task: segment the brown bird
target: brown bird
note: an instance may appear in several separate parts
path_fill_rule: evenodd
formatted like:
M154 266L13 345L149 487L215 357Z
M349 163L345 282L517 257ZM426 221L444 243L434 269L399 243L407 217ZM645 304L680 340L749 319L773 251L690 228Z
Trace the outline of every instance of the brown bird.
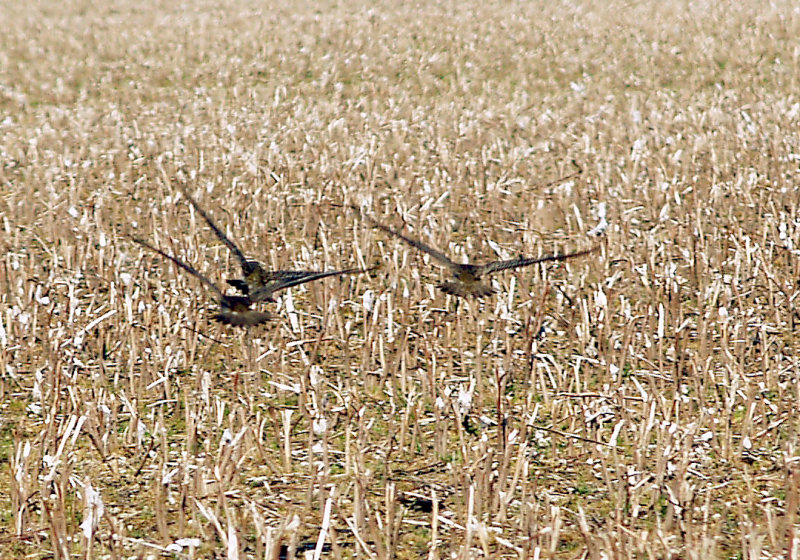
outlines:
M191 266L139 238L133 237L133 241L171 261L184 270L197 278L216 294L221 311L212 316L213 319L227 325L242 327L248 327L262 324L270 319L270 313L261 312L251 309L252 301L247 295L225 295L218 286Z
M226 282L250 298L250 302L274 301L273 294L278 291L300 284L321 279L326 277L369 272L375 268L362 269L356 268L331 271L299 271L289 270L267 271L259 262L247 258L235 243L231 241L197 202L183 187L179 187L183 194L194 208L205 220L217 236L239 260L243 275L242 279L228 279Z
M597 250L598 246L582 251L560 255L551 255L533 258L520 258L508 260L495 261L483 264L457 263L451 260L448 256L418 240L409 237L379 222L364 214L364 216L373 226L401 239L410 245L428 254L451 272L455 279L442 282L437 287L448 294L460 297L474 296L479 298L493 294L495 290L488 284L483 281L484 277L496 272L523 267L545 262L561 261L589 254Z

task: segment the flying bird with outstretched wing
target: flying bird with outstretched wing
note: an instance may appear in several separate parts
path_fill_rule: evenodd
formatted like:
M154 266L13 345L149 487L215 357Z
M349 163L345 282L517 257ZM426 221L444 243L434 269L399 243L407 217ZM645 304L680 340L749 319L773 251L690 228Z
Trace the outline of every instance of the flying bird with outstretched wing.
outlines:
M184 187L178 186L182 193L195 209L204 219L222 243L226 245L239 261L244 276L240 279L227 279L227 283L237 289L243 294L249 297L251 302L274 301L273 294L278 291L301 284L333 276L367 273L375 268L362 269L357 268L329 271L301 271L287 270L267 271L259 262L247 258L236 244L228 238Z
M418 240L407 236L385 225L362 213L366 220L375 227L400 239L419 250L428 254L441 265L449 270L454 278L440 283L437 287L447 294L459 297L465 297L472 296L481 298L492 294L496 291L487 283L483 279L492 273L529 266L538 263L562 261L586 255L598 250L599 246L572 253L531 258L522 258L489 262L484 264L456 263L443 253Z
M173 263L198 279L214 292L221 310L211 318L224 324L239 327L249 327L261 324L270 319L270 314L251 309L252 301L247 295L225 295L218 286L194 268L175 257L139 238L133 237L133 241L173 262Z

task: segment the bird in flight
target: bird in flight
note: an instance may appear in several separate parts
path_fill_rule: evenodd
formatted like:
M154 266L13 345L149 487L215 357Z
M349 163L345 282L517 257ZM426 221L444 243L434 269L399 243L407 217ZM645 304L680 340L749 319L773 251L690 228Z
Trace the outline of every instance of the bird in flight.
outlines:
M270 319L270 314L251 309L252 301L247 295L225 295L217 285L188 264L139 238L133 237L133 241L146 248L161 255L201 281L216 295L221 310L211 318L224 324L239 327L248 327L262 324Z
M242 279L229 279L225 281L249 298L251 302L269 301L274 302L273 294L280 290L304 283L329 277L350 274L359 274L371 271L376 267L366 269L354 268L342 270L326 271L301 271L287 270L267 271L259 262L247 258L235 243L231 241L200 206L187 190L181 186L181 192L195 209L204 219L216 235L239 260L243 275Z
M560 255L550 255L532 258L522 258L489 262L484 264L456 263L439 250L435 249L420 241L407 236L373 219L365 214L362 214L373 226L381 230L401 239L413 247L429 255L440 264L449 270L454 278L440 283L437 287L447 294L459 297L466 297L473 296L479 298L493 294L495 290L483 280L490 274L506 270L519 268L539 263L561 261L587 255L597 250L599 246L577 252Z

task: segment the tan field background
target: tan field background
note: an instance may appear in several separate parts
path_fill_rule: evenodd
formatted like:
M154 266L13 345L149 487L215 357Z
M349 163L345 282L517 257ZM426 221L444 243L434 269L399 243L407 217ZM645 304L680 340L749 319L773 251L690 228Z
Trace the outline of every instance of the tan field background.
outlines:
M798 552L800 362L796 348L800 283L800 10L796 2L624 1L299 2L5 1L0 9L0 558L504 558L613 559L797 558ZM180 193L183 184L248 254L272 268L326 269L381 264L372 274L324 280L282 292L271 323L243 332L211 322L213 296L195 279L129 240L137 235L193 264L217 283L239 274L238 264ZM590 257L496 274L497 296L458 302L433 288L444 272L418 251L374 228L341 204L350 204L461 259L481 261L602 247ZM589 236L606 219L605 235Z

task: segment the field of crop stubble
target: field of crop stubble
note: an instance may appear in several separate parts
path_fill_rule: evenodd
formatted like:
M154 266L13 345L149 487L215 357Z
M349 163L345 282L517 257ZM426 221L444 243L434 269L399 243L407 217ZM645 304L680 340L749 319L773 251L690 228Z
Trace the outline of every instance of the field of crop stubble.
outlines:
M399 7L393 2L309 2L281 8L250 2L69 2L1 2L5 29L0 38L0 554L4 558L275 558L313 553L332 558L775 558L798 554L800 374L794 329L800 320L800 171L800 13L795 2L451 2ZM327 279L282 292L271 322L245 332L211 322L213 295L194 278L129 240L136 235L186 260L217 283L239 274L238 264L179 192L182 184L248 254L273 268L383 267L369 275ZM433 289L444 273L428 258L340 205L351 203L369 208L371 216L462 259L487 260L583 249L598 241L586 233L608 217L601 251L589 257L494 275L496 296L458 301Z

